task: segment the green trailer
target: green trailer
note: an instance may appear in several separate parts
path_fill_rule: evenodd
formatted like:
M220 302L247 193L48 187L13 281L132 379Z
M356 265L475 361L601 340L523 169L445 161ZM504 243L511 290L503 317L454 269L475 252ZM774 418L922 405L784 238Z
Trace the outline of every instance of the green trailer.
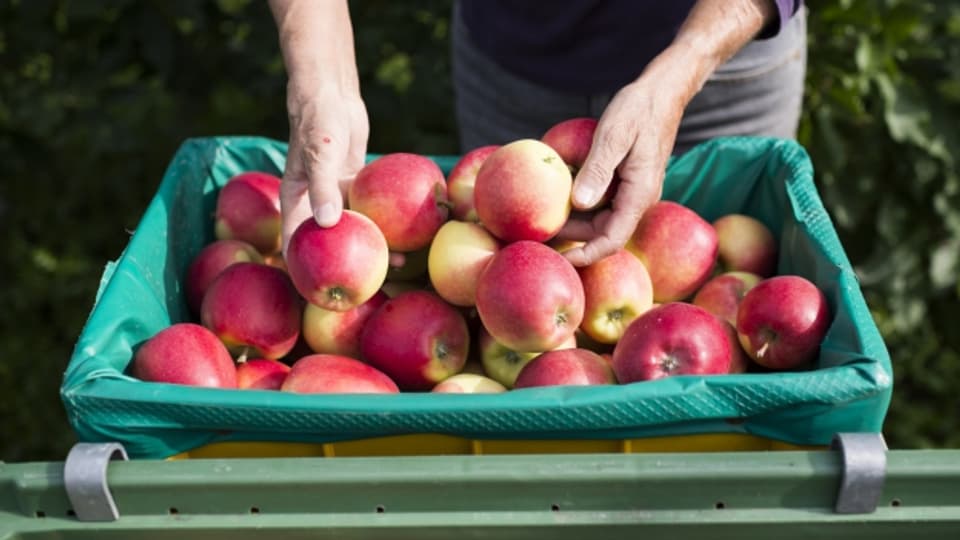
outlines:
M834 450L714 453L536 455L164 460L124 460L120 444L79 445L64 462L0 464L0 539L151 539L336 538L341 539L524 538L733 538L960 539L960 450L885 450L878 436L848 435Z

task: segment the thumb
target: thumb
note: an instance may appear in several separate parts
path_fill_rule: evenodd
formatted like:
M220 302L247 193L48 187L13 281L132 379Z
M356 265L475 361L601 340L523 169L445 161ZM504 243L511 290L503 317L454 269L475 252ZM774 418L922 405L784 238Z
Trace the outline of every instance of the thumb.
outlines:
M629 144L624 142L625 137L611 136L606 130L601 131L603 125L599 125L587 157L577 175L573 185L572 196L573 207L583 210L590 210L598 204L612 181L616 168L629 152Z

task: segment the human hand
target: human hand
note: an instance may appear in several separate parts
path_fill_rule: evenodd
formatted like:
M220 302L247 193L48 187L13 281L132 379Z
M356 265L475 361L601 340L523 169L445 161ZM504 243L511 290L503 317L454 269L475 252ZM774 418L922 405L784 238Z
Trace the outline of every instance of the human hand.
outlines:
M333 226L339 221L344 205L344 200L350 183L364 164L369 131L369 123L365 107L358 89L335 87L315 79L304 81L289 81L287 103L290 125L290 137L287 161L280 190L283 248L285 254L291 234L304 220L313 218L323 227Z
M663 91L670 83L651 75L645 75L620 90L611 101L598 122L591 150L574 182L572 200L575 209L587 209L597 204L617 171L621 179L610 210L587 214L574 213L559 234L560 238L587 242L582 246L565 251L565 255L574 266L586 266L607 256L624 246L631 236L644 212L660 198L665 168L671 154L685 103L681 95Z

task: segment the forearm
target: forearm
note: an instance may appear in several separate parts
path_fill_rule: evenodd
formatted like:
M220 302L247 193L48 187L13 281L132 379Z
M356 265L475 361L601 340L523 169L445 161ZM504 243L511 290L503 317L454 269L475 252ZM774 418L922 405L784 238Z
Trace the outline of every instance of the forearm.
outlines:
M761 30L778 16L776 4L771 0L698 0L669 47L649 64L645 72L657 72L668 78L650 77L651 80L669 80L678 85L678 96L685 105L699 91L716 68L731 57L758 35Z
M352 26L346 0L270 0L269 4L278 29L280 45L289 80L293 85L301 82L313 84L318 82L335 86L342 92L359 92Z

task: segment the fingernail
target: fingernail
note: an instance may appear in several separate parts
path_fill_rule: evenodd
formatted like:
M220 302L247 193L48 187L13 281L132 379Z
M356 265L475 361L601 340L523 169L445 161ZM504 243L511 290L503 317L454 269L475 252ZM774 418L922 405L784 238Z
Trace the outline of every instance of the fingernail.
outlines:
M574 202L579 205L589 205L593 203L596 192L589 186L583 185L578 187L574 194Z
M318 224L324 227L330 227L334 225L338 222L338 217L336 209L332 203L324 203L315 212L315 218Z

